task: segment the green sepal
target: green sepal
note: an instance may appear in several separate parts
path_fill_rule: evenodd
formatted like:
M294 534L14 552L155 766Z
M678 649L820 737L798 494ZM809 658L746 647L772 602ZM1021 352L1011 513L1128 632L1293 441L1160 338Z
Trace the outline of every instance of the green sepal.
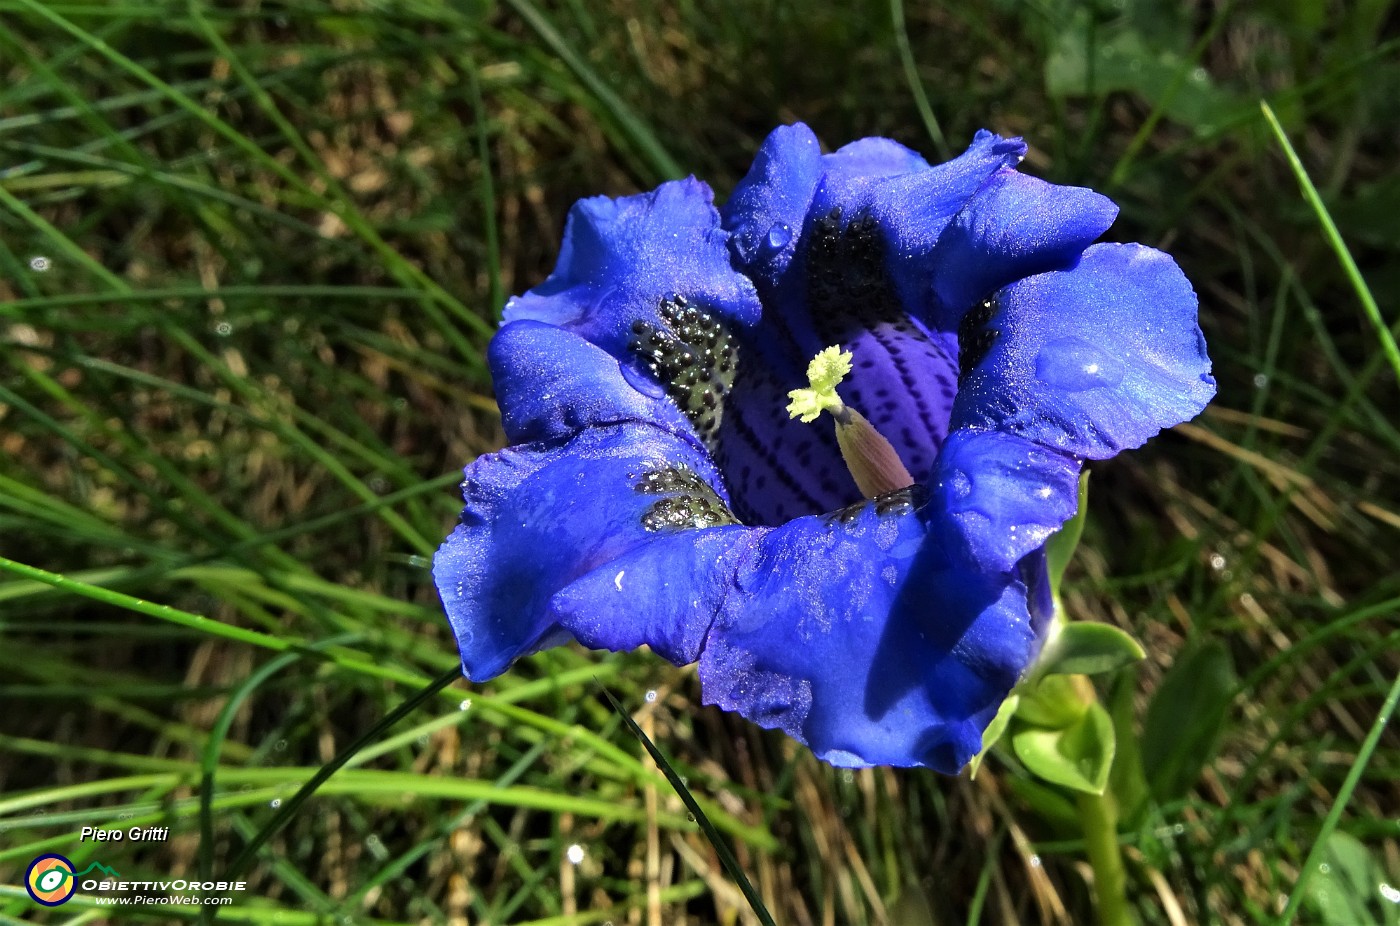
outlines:
M1144 659L1146 651L1131 635L1112 625L1089 621L1062 623L1045 645L1035 667L1036 673L1042 675L1064 675L1073 674L1094 675L1110 673Z
M1089 474L1087 470L1081 473L1078 485L1078 501L1075 515L1061 526L1049 539L1046 544L1047 565L1052 592L1058 601L1059 590L1064 573L1079 543L1087 516L1087 502Z
M1080 690L1076 681L1066 676L1057 675L1044 677L1021 688L1019 704L1016 710L1017 718L1027 724L1046 728L1061 729L1071 726L1081 718L1091 700Z
M981 765L991 749L1001 738L1012 718L1016 714L1020 699L1019 695L1013 693L1004 700L996 715L983 733L981 750L973 757L968 766L970 777L975 779Z
M1011 734L1012 747L1018 759L1035 775L1049 782L1080 792L1097 795L1102 795L1107 785L1115 751L1115 739L1112 720L1108 713L1097 701L1088 706L1081 717L1069 726L1056 729L1036 726L1025 726Z

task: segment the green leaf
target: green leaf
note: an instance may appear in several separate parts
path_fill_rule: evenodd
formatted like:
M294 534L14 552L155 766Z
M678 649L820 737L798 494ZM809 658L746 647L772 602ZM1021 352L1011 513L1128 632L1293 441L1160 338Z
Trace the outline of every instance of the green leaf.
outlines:
M1118 803L1120 826L1125 829L1137 829L1149 804L1150 794L1142 766L1140 746L1134 726L1134 697L1136 689L1136 673L1122 673L1114 678L1106 703L1115 728L1116 751L1109 781L1109 790Z
M1047 93L1053 98L1097 96L1119 91L1136 92L1175 121L1205 136L1241 111L1245 101L1213 82L1206 70L1197 66L1188 49L1164 47L1161 36L1137 28L1127 22L1093 30L1086 10L1073 17L1055 39L1043 68Z
M1043 677L1021 689L1016 715L1018 719L1027 724L1048 728L1059 729L1071 726L1080 719L1092 699L1081 692L1078 686L1086 683L1061 675Z
M1216 640L1183 654L1166 675L1152 699L1146 715L1142 740L1142 763L1153 796L1160 803L1182 797L1194 786L1203 768L1213 759L1219 735L1236 683L1231 657L1225 646Z
M1028 726L1012 734L1012 746L1019 760L1034 774L1052 783L1081 792L1098 795L1105 791L1115 751L1115 741L1112 719L1101 705L1094 701L1075 723L1067 727L1056 729Z
M1046 645L1036 667L1037 671L1046 674L1079 674L1092 675L1110 673L1141 660L1145 657L1145 651L1131 635L1112 625L1094 622L1069 622L1061 625L1059 631Z
M1087 470L1081 473L1078 485L1078 498L1076 514L1059 529L1046 543L1047 565L1053 594L1058 598L1059 590L1064 573L1079 543L1087 515L1087 501L1089 474Z
M1001 705L997 714L984 732L981 749L968 765L970 777L975 778L985 757L1002 736L1011 720L1016 713L1020 699L1018 695L1012 693Z
M1343 832L1335 831L1328 838L1323 861L1306 886L1306 903L1319 917L1324 926L1392 926L1400 921L1400 908L1388 897L1382 898L1377 887L1387 880L1384 870L1375 858L1359 840Z

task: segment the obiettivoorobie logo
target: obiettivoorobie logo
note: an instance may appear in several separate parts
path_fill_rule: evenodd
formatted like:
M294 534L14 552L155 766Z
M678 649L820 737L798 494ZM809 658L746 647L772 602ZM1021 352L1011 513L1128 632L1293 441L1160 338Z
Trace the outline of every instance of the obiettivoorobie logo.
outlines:
M95 861L81 872L75 873L73 863L63 855L47 854L35 858L28 867L25 880L26 889L32 899L45 906L58 906L68 901L76 891L80 880L95 871L117 880L121 876L114 870Z

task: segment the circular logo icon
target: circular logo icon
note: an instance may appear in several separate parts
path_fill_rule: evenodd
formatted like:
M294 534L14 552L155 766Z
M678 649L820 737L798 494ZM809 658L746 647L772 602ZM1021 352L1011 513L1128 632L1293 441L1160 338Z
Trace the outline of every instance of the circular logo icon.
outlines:
M40 904L48 906L58 906L69 900L76 891L77 885L73 864L65 857L55 854L46 854L35 858L30 864L26 872L25 887L31 898Z

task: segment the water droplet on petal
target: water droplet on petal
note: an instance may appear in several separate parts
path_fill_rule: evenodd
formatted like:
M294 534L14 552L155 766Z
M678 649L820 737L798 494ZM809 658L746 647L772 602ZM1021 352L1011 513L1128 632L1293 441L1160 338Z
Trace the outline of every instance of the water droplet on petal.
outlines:
M1125 367L1121 361L1086 341L1073 336L1055 339L1043 345L1036 358L1035 366L1037 378L1048 384L1071 392L1116 386L1124 377Z
M767 250L772 253L779 251L791 241L793 235L791 227L784 223L776 223L769 228L766 238Z
M661 399L665 397L666 393L664 385L655 378L627 363L622 363L620 367L624 378L631 386L650 398Z
M954 500L961 500L967 498L972 489L971 480L964 471L954 470L947 479L947 485Z

